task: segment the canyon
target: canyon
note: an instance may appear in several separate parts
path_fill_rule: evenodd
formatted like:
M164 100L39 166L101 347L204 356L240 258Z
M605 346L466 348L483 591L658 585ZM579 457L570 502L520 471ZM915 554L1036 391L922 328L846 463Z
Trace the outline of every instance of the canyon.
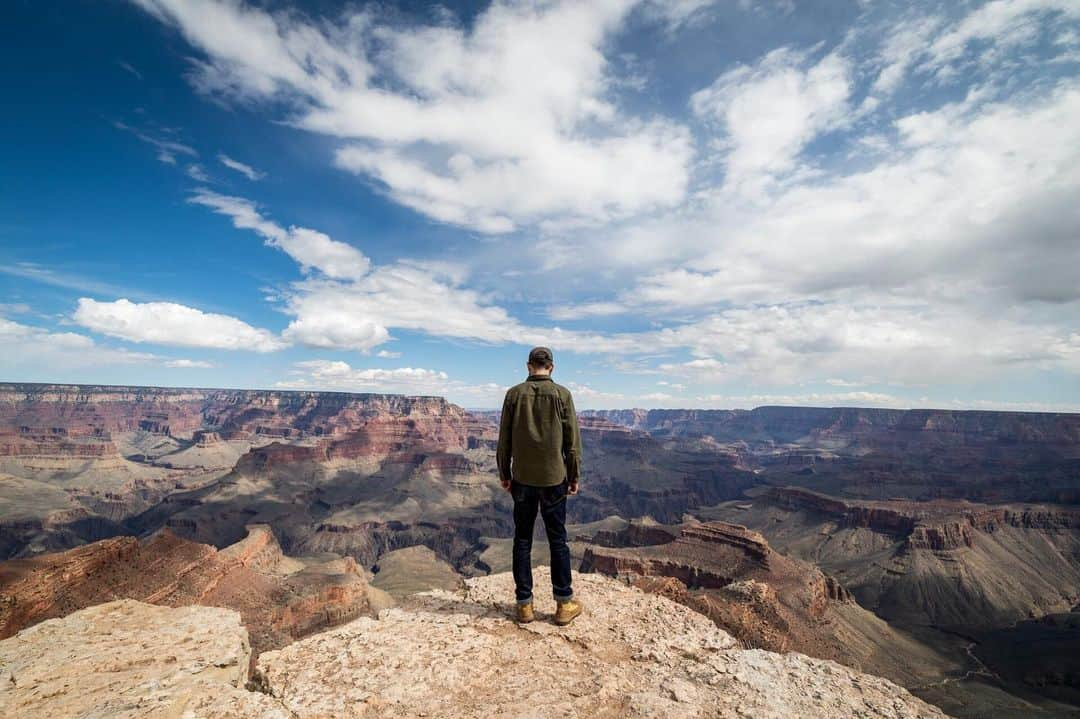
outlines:
M1080 415L841 408L764 407L753 410L623 410L581 412L584 458L582 490L567 506L574 568L622 582L700 614L744 646L767 652L795 652L887 678L956 716L1067 716L1079 707L1071 689L1076 673L1061 669L1077 640L1071 613L1080 597ZM457 591L510 568L511 500L497 483L494 456L499 412L467 411L438 397L283 391L0 384L0 558L0 628L6 637L118 599L177 607L202 603L237 611L257 658L368 620L397 602L405 609L421 590ZM540 528L533 559L547 562ZM1034 657L1021 668L1011 656Z
M129 599L165 606L207 605L237 610L256 652L279 648L316 631L348 621L393 604L393 600L368 585L369 575L350 558L330 557L296 559L283 555L269 526L252 524L244 540L221 550L180 538L165 528L142 541L129 536L106 539L63 552L0 563L0 639L12 636L23 628L88 607L119 599Z

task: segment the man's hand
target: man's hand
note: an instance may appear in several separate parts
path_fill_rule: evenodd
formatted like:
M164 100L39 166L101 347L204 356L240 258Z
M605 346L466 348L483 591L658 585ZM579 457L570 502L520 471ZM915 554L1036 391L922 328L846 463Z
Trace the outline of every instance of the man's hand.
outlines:
M574 495L578 494L579 488L579 484L577 480L568 481L568 495Z
M500 480L501 485L503 489L509 492L511 489L511 482L507 480Z

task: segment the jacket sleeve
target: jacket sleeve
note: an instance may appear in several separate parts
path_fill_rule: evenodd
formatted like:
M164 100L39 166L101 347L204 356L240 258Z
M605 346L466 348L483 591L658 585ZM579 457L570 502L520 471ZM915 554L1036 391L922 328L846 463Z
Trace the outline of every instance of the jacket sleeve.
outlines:
M504 399L501 413L499 434L497 446L496 458L500 480L507 482L512 479L511 470L513 409L513 403L510 391L508 391Z
M563 420L563 453L566 470L567 479L572 482L577 482L580 478L580 468L582 452L582 446L577 413L574 404L571 393L567 389L564 406L566 411Z

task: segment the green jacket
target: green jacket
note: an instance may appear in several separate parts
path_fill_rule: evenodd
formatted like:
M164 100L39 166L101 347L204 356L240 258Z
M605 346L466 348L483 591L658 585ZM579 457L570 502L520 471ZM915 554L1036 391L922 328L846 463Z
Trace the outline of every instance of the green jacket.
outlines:
M514 480L521 484L543 487L559 485L565 478L576 482L580 476L581 442L577 416L570 391L545 375L530 375L526 381L508 389L503 403L497 451L497 461L500 477L504 481Z

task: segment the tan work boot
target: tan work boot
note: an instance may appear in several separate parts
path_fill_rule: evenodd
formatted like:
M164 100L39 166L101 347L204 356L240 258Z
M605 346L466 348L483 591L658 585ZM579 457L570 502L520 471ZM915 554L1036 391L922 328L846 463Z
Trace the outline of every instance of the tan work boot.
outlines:
M515 616L518 623L527 623L531 622L535 619L532 601L525 604L517 604Z
M568 625L575 618L582 613L582 607L579 603L572 600L562 601L557 602L557 609L554 618L554 624L561 626Z

